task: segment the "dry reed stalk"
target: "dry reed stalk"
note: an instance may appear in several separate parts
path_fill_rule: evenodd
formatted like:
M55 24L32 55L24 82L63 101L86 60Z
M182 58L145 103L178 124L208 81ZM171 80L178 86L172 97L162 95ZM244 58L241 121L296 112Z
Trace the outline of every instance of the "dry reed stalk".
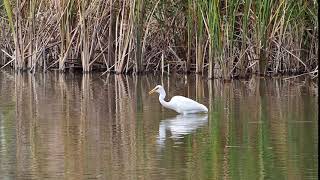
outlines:
M117 73L123 73L125 69L124 69L126 64L125 59L126 61L126 56L131 53L131 49L127 49L131 46L132 41L133 25L133 20L134 8L133 10L134 5L132 1L128 3L124 2L121 7L121 11L119 13L117 17L116 24L116 50L115 54L116 54L115 71Z
M88 22L86 14L88 13L87 11L88 5L88 1L81 1L80 4L78 4L80 20L79 22L80 24L80 30L81 48L81 59L83 72L88 72L89 70L90 51L89 39L88 28Z
M106 0L102 1L94 0L86 1L78 0L44 1L31 0L23 1L19 0L13 1L3 0L4 8L7 18L1 19L0 47L1 51L0 64L5 65L11 65L17 70L29 69L35 73L37 67L44 69L59 68L62 72L66 69L80 67L84 73L96 69L103 69L107 72L126 73L133 73L151 71L162 71L163 67L169 71L205 73L210 78L225 78L246 77L257 71L264 75L292 74L296 75L314 71L318 65L317 57L318 53L318 23L317 14L318 2L314 1L307 2L297 1L277 1L263 0L255 1L249 0L203 1L188 0L187 3L183 1L159 1L138 0L122 1ZM5 34L11 32L10 38Z
M145 11L144 4L144 0L135 0L135 24L134 22L135 26L135 46L136 44L135 51L136 68L136 72L139 73L143 72L144 71L143 62L142 50L143 46L142 45L143 41L142 36L143 38L143 31L144 19Z
M59 12L61 17L62 17L59 24L60 25L59 30L61 44L60 45L60 57L58 63L59 61L59 69L60 71L64 71L65 67L65 61L68 55L68 52L66 52L67 48L67 46L70 46L71 48L71 42L69 41L68 40L70 36L69 32L70 28L68 17L68 12L69 0L61 0L59 4L59 9L58 14Z

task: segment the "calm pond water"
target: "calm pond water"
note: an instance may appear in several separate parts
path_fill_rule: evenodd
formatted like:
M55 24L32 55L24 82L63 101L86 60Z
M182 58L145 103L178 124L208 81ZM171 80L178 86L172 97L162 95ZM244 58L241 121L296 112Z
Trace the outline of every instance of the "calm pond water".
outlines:
M200 76L182 76L174 75L161 77L152 75L139 77L133 76L120 76L112 75L101 77L97 74L86 75L50 73L30 75L7 72L0 72L0 179L203 179L254 179L317 179L318 173L318 102L317 85L304 81L284 81L280 79L267 80L262 78L253 78L247 81L235 81L224 83L218 80L210 81L203 80ZM182 116L161 107L156 94L148 95L148 91L158 84L164 84L169 99L174 95L184 95L205 104L209 109L208 115L194 115Z

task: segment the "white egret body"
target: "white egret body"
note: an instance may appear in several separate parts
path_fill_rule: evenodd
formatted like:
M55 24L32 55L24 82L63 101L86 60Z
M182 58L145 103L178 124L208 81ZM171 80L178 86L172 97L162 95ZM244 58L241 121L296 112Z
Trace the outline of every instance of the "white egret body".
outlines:
M149 94L153 94L151 93L155 92L159 93L159 100L161 104L165 107L169 109L171 109L181 114L199 113L202 112L207 113L208 111L207 107L191 99L181 96L175 96L168 102L167 102L164 100L166 95L166 93L164 89L161 85L157 85L156 87L149 92Z

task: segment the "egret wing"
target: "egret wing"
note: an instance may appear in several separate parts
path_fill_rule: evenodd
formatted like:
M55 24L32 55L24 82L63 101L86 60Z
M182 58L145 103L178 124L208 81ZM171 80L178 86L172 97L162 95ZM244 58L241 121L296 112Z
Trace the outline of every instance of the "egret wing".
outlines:
M206 107L203 105L191 99L181 96L175 96L170 100L170 104L177 110L175 111L182 112L190 112L205 111Z

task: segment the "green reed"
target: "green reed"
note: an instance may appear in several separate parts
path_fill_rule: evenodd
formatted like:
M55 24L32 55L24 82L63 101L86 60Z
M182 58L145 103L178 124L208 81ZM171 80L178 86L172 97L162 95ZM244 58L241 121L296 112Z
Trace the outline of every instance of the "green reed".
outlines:
M37 68L42 70L57 69L61 71L77 69L87 72L95 70L119 73L134 73L152 71L162 71L166 68L168 72L188 72L201 73L210 78L220 78L227 79L239 77L243 78L255 73L266 75L299 74L304 73L309 74L312 78L317 77L318 55L318 1L308 1L234 0L219 1L215 0L206 1L184 0L175 1L161 0L157 1L137 0L124 1L118 0L103 0L77 1L73 0L49 1L44 2L35 0L29 0L25 2L4 0L0 11L5 17L6 24L0 37L0 48L5 57L2 66L10 66L18 70L28 69L34 72ZM6 33L11 35L8 40Z

